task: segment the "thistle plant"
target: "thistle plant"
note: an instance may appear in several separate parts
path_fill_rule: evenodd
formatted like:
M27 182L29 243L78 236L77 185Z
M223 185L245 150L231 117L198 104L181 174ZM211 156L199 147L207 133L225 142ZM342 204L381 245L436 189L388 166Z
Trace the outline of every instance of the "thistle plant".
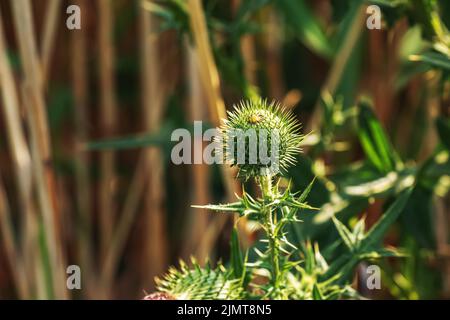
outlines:
M290 254L283 246L296 248L288 242L284 231L286 224L297 220L296 215L298 209L310 207L303 202L306 195L298 197L290 192L289 187L284 193L280 192L278 183L273 184L276 177L270 167L274 167L284 170L295 163L295 155L299 153L302 136L299 131L300 124L293 115L274 102L270 104L263 100L257 102L247 101L234 108L234 112L229 112L229 120L224 121L221 131L223 139L223 145L219 147L225 151L224 158L230 165L238 167L238 176L248 179L253 177L260 190L261 199L256 200L244 192L243 198L237 204L240 216L252 215L260 224L265 233L267 242L267 250L261 257L260 266L268 271L270 275L269 285L263 287L266 297L283 298L282 289L286 274L289 269L286 265L287 259L281 256L282 252ZM251 161L251 141L245 141L245 148L239 148L239 133L244 134L250 130L254 130L256 138L257 154L253 163ZM260 151L265 148L269 153L270 162L265 163L262 159ZM243 164L238 161L239 151L245 155ZM229 210L228 206L212 208L218 210ZM277 149L277 156L273 154L273 149Z
M330 256L336 260L329 265L317 245L308 241L294 244L289 239L289 227L300 222L300 214L310 214L316 209L308 204L306 200L313 186L313 181L301 192L292 192L291 182L282 188L283 174L294 164L303 137L300 132L300 124L291 112L286 110L280 104L259 100L242 102L228 114L229 118L219 130L217 151L224 157L225 162L238 168L238 177L244 180L253 179L259 189L258 196L252 196L244 190L237 202L226 204L199 206L193 206L220 212L228 212L257 222L263 232L260 245L250 249L256 253L256 258L249 262L249 251L243 255L239 243L237 229L234 229L231 238L231 257L229 265L220 264L214 269L208 262L206 267L201 267L193 258L190 269L185 262L180 262L180 270L173 268L161 279L156 279L158 289L174 298L181 299L333 299L345 297L358 297L357 293L350 287L352 272L360 260L399 255L397 251L380 248L379 244L381 237L399 213L406 200L408 193L393 204L392 212L386 214L367 234L362 218L352 231L336 218L332 218L341 241ZM267 151L270 161L263 159L261 150Z

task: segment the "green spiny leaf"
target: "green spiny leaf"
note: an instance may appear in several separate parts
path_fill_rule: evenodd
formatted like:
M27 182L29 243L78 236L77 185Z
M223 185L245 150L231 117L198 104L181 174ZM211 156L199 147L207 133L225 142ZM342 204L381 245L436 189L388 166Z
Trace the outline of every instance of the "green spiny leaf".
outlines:
M168 273L161 279L157 278L156 283L159 291L168 293L178 299L193 300L233 300L243 298L244 292L239 279L234 279L231 273L225 269L221 264L214 269L208 264L203 268L194 260L192 260L193 267L189 269L186 263L180 261L180 269L170 268Z

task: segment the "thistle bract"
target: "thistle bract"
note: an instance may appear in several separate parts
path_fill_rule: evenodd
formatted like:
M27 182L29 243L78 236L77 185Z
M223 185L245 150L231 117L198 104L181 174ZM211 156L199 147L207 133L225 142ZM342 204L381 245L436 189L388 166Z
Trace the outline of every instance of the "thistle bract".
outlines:
M244 101L235 106L233 111L228 112L228 120L224 120L224 124L220 129L221 134L220 149L226 162L232 166L237 166L239 170L238 176L246 178L279 173L295 163L295 155L300 152L299 144L303 138L300 132L300 124L295 118L292 112L288 111L279 104L274 102L268 103L265 99L256 101Z

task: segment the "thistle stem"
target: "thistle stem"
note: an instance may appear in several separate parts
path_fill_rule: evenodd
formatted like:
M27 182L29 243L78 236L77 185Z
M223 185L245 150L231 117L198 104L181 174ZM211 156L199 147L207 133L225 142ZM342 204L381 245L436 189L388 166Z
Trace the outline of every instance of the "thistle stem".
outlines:
M267 235L269 242L269 246L268 251L270 259L271 269L271 282L275 293L275 297L277 296L277 292L279 288L280 274L279 249L279 241L278 236L276 231L276 222L274 222L274 213L270 204L274 198L274 192L272 182L273 177L271 175L261 176L259 182L262 193L263 198L265 203L269 203L264 208L264 222L263 222Z
M261 176L259 182L263 197L265 200L270 198L271 199L273 198L272 185L272 176L270 175L263 175L265 176Z

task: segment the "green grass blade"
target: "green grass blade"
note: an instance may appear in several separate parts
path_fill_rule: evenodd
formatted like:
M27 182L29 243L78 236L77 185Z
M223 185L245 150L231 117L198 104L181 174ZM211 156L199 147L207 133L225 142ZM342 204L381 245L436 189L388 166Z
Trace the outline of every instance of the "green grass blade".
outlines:
M340 236L344 243L350 251L354 251L354 241L353 236L349 229L335 217L333 215L332 219L335 226Z
M232 231L231 238L231 244L230 263L232 267L233 274L235 279L240 279L243 277L244 271L244 260L242 252L240 247L238 233L238 232L235 226Z
M419 55L412 55L408 58L412 61L422 62L436 68L443 69L449 71L450 71L450 61L449 57L448 57L443 54L442 54L435 52L429 52Z
M436 121L436 125L437 129L440 139L441 143L447 148L450 149L450 119L438 118Z
M399 196L373 227L369 231L366 235L364 239L360 243L360 248L362 252L367 251L374 244L380 242L390 226L393 224L402 212L405 207L410 196L413 188L409 188L401 193Z
M275 2L279 9L284 15L288 24L292 26L296 33L304 44L312 51L321 56L328 59L332 57L332 51L330 43L327 37L315 16L314 15L307 5L304 0L299 0L295 1L289 0L280 0Z
M400 162L400 160L395 151L392 147L390 142L380 123L373 112L368 99L362 98L359 103L358 128L358 133L361 144L368 158L375 167L382 172L389 172L396 169L396 164Z

